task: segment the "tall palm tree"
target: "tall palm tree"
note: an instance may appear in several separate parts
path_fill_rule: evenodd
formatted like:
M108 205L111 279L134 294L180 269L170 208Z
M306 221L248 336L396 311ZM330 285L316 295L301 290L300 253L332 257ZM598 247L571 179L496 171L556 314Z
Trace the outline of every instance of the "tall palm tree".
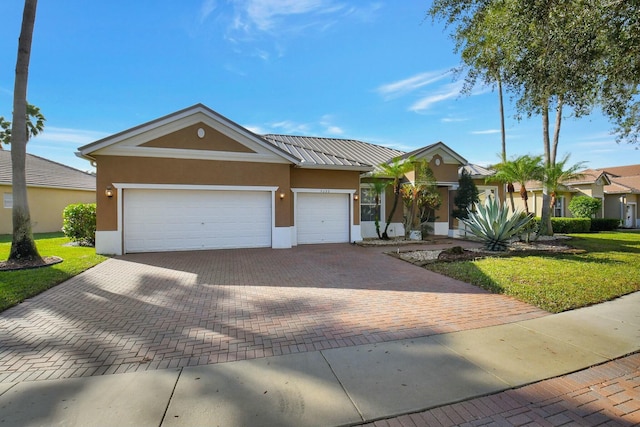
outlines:
M13 225L13 234L9 260L18 263L42 263L42 259L37 250L33 237L27 197L25 164L26 160L26 146L28 139L28 132L27 117L28 111L26 98L31 47L36 14L37 0L25 0L23 16L18 48L15 77L13 105L13 117L11 133L11 138L13 205L12 213Z
M566 167L569 160L570 154L567 154L562 160L545 169L544 174L544 183L550 191L550 209L552 209L555 205L557 197L557 191L559 186L562 182L582 178L584 174L577 172L585 167L586 162L579 162L570 167Z
M387 218L385 228L382 234L382 239L389 239L388 233L388 229L397 208L398 202L400 198L400 183L405 174L414 169L414 158L402 159L398 157L393 159L392 163L383 163L379 165L380 171L377 175L380 177L384 177L391 178L393 187L394 197L392 208Z
M529 215L528 196L526 186L527 182L533 180L542 180L544 176L544 170L542 164L542 156L523 155L514 159L497 164L492 167L496 170L495 178L502 182L516 182L520 184L520 195L525 207L525 212Z

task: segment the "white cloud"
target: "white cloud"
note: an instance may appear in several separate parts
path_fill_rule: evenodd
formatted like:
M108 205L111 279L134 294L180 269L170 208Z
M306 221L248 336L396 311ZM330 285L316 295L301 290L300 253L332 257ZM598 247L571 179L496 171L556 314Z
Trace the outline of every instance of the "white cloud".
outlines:
M446 123L454 123L468 121L468 119L466 118L457 118L449 117L445 117L441 119L441 122Z
M459 81L458 82L450 83L445 85L437 92L424 97L413 104L409 107L409 111L420 113L429 109L436 104L456 97L459 95L463 85L463 82Z
M288 120L284 120L286 121L276 122L271 124L270 127L276 129L280 132L283 132L289 134L307 134L309 131L309 125L295 122Z
M382 85L375 90L386 99L389 99L405 95L425 86L441 80L450 75L450 71L441 71L434 71L426 72L414 75L405 79Z
M79 146L90 143L105 137L109 134L102 132L89 130L53 127L45 127L44 131L40 134L32 139L30 142L39 142L37 143L48 142L70 144Z
M499 129L489 129L487 130L473 131L469 133L476 135L482 135L497 134L501 132Z
M202 23L210 16L212 12L216 9L217 5L215 0L204 0L201 5L198 17L199 22Z
M294 15L327 15L334 14L343 10L345 6L330 0L235 0L234 4L236 11L236 15L234 21L234 28L239 29L248 30L254 28L260 31L267 32L276 28L283 18Z

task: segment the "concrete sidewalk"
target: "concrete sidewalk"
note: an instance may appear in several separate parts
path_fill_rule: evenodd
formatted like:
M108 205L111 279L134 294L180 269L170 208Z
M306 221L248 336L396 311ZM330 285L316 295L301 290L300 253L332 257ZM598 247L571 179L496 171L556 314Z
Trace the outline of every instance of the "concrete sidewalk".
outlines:
M352 425L424 410L510 389L587 368L640 350L640 291L603 304L560 314L509 324L413 339L232 362L182 368L80 378L0 384L0 424L10 426L60 425L65 426L320 426Z

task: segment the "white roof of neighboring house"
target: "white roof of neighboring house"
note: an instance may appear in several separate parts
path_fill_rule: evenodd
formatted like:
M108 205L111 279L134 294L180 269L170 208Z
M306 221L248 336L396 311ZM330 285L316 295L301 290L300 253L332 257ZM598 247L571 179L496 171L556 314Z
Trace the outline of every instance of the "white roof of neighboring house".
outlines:
M26 154L26 165L25 169L27 186L51 188L63 188L79 190L95 191L96 187L96 177L89 173L30 154ZM0 150L0 184L5 185L12 185L12 167L11 152L6 150Z

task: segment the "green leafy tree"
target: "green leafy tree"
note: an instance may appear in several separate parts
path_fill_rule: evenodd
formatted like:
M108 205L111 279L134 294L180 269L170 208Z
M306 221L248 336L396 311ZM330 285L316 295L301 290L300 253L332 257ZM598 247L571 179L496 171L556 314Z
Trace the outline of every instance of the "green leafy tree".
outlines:
M385 227L381 237L384 239L389 239L388 230L395 213L397 209L398 203L401 197L400 191L401 187L400 183L405 174L414 169L414 159L411 158L407 159L402 159L398 157L393 159L391 163L383 163L379 165L380 171L377 176L381 177L391 178L392 182L394 198L392 208L388 215Z
M28 130L27 119L28 111L26 98L31 47L36 14L37 0L25 0L22 23L18 46L14 89L13 108L13 118L11 130L11 139L13 206L12 212L13 228L12 244L8 260L17 263L42 263L43 261L36 247L32 232L29 208L27 200L26 173L25 167L26 157L26 146L28 139Z
M601 208L602 204L601 200L599 199L587 196L577 196L572 198L570 202L568 207L574 217L579 218L593 218Z
M479 201L479 192L471 176L463 169L462 173L459 178L459 186L454 199L454 203L457 208L452 211L452 215L456 218L461 219L467 218L469 210Z
M520 184L520 195L525 207L525 213L529 214L527 183L532 180L541 180L543 176L542 156L537 156L523 155L509 161L503 162L491 167L496 170L495 179L504 182L516 182Z
M627 1L614 0L609 2L586 0L569 1L469 0L434 0L429 12L433 17L442 19L453 28L453 37L466 65L471 68L470 74L492 76L492 63L486 60L486 52L496 45L500 48L499 63L501 82L513 96L519 116L541 116L545 167L550 168L555 166L561 126L564 110L571 110L574 117L585 116L597 105L617 124L620 137L636 141L640 123L640 99L637 94L640 78L640 67L637 53L640 49L640 21L637 0ZM540 234L548 234L552 232L547 226L550 216L550 191L545 184L543 191L543 204ZM556 112L551 136L550 115Z

